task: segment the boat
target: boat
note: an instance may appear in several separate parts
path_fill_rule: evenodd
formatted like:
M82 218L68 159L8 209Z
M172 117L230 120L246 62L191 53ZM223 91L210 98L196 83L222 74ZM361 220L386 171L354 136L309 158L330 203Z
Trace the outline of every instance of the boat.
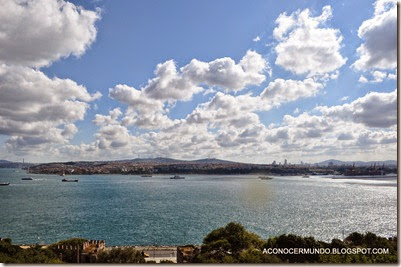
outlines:
M274 178L267 176L260 176L258 177L262 180L271 180Z
M141 177L152 177L152 175L150 174L143 174L145 175L141 175Z
M62 182L78 182L78 179L62 179Z
M33 180L33 178L31 177L25 177L21 178L21 180Z
M303 178L310 178L308 174L307 176L306 174L301 177Z
M177 175L172 176L174 177L170 177L170 179L185 179L185 177Z
M2 182L1 181L0 186L7 186L11 183L7 182Z

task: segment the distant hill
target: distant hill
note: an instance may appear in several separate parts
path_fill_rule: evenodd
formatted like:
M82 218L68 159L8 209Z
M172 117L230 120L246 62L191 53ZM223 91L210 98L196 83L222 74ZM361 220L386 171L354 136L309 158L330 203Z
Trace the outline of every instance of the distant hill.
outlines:
M26 168L30 166L32 166L35 164L27 163L17 162L13 162L5 160L0 160L0 168Z
M190 161L189 162L205 164L234 164L238 162L236 162L230 161L217 159L215 158L205 158L207 159L202 159Z
M315 164L315 165L324 166L328 166L332 161L333 165L339 166L344 165L353 165L355 162L355 166L369 166L376 163L376 165L382 165L384 162L385 166L395 166L397 165L397 161L393 160L379 161L367 161L369 162L362 161L343 161L333 159L327 160Z
M151 164L158 163L173 164L182 162L186 162L188 161L178 160L170 158L156 157L158 158L140 158L130 159L111 161L105 161L108 162L113 162L132 163L146 163Z
M158 163L158 164L162 163L167 164L191 163L202 164L232 164L237 162L222 160L214 158L210 158L195 160L180 160L169 158L159 157L155 157L157 158L138 158L134 159L118 160L113 162L117 162L130 163L128 162L137 163L144 163L153 164Z

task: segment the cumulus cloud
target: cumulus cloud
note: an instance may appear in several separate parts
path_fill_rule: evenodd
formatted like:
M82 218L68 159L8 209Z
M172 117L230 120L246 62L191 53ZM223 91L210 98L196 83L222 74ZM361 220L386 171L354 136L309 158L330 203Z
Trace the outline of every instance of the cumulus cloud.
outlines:
M203 90L202 87L197 86L195 82L191 79L187 78L177 71L174 61L170 60L163 63L157 65L155 72L156 77L148 81L148 84L143 88L143 92L150 97L154 99L165 100L190 100L193 94L195 94Z
M253 111L262 108L262 106L259 98L248 95L233 96L219 92L209 101L201 104L187 116L186 121L191 124L207 124L213 128L222 126L223 125L241 128L251 124L259 123L259 119L257 115L252 112Z
M247 155L251 161L266 162L266 155L275 156L290 153L296 157L313 156L317 157L325 153L354 153L364 148L373 150L379 155L386 155L396 141L396 92L386 93L370 93L348 104L329 107L317 107L311 114L295 109L294 114L284 116L283 121L266 127L262 121L269 121L270 113L260 114L280 105L303 98L315 96L324 86L328 79L336 79L339 74L338 69L347 62L340 52L342 37L339 30L325 26L333 13L329 6L324 7L320 15L314 17L308 9L290 14L283 13L276 20L277 25L273 33L277 43L275 50L277 54L276 64L296 74L308 74L307 78L299 80L278 78L271 81L258 96L243 89L263 84L271 70L267 61L257 52L249 51L238 61L225 57L206 62L195 59L180 67L172 60L157 64L153 77L138 89L120 83L109 89L109 97L127 106L110 110L107 114L96 114L93 123L98 127L93 143L74 145L69 143L78 131L76 121L84 119L90 103L100 97L100 93L90 94L85 87L69 79L50 78L38 69L64 57L82 55L96 38L95 22L100 18L99 11L89 11L62 0L16 1L0 1L8 12L0 11L0 134L10 136L5 143L7 149L24 153L30 151L46 151L63 159L67 156L83 159L119 158L137 154L152 156L168 156L181 158L220 157L243 160ZM211 96L208 101L201 103L183 119L169 119L169 110L180 101L189 101L201 93ZM394 78L395 74L375 69L364 76L367 81L381 81ZM375 16L385 13L391 7L383 1L377 4ZM47 3L49 8L38 11L39 6ZM35 36L33 27L39 31ZM261 41L259 36L254 41Z
M0 0L0 46L0 63L5 63L11 65L15 65L35 67L40 67L45 66L58 59L72 55L79 56L84 53L95 39L97 31L94 23L100 18L99 11L94 11L86 10L71 3L60 0L24 0L20 1L14 0Z
M44 150L54 152L53 144L67 144L79 130L73 122L84 119L86 112L89 107L88 103L101 97L101 93L90 94L85 87L69 79L49 78L38 68L50 65L53 61L72 55L81 56L96 38L95 22L100 18L99 12L86 10L71 3L60 0L42 0L34 1L30 0L14 1L0 0L1 7L0 14L0 134L10 137L5 143L7 149L16 153L26 153L33 151L40 154L40 148Z
M358 81L362 83L379 83L384 81L388 79L392 80L396 79L396 74L390 73L389 73L382 71L374 70L376 71L371 71L369 75L370 77L370 79L369 79L363 75L361 75Z
M380 127L384 128L396 125L397 121L397 92L395 89L393 92L387 93L371 92L364 96L359 98L348 104L330 107L322 106L317 107L316 109L322 112L325 116L347 121L352 121L356 123L360 123L368 127Z
M304 138L308 139L315 138L319 138L325 133L332 131L333 127L323 116L311 115L307 113L303 113L298 116L294 117L290 115L285 115L283 119L283 125L289 125L296 130L293 138L295 139Z
M318 82L311 78L308 78L302 81L292 80L277 79L270 83L261 94L262 98L266 99L274 105L276 106L281 104L285 102L293 101L301 98L314 96L324 85Z
M387 129L375 128L368 127L363 124L346 119L342 119L323 114L319 115L312 115L307 113L303 113L298 116L285 115L282 124L271 127L265 132L266 136L265 141L271 143L271 150L268 152L273 155L281 155L284 153L291 153L291 157L297 156L308 160L313 157L315 162L323 157L343 157L347 158L364 157L368 153L374 151L375 156L386 158L390 155L395 155L396 151L394 145L397 141L396 136L396 129L391 127Z
M270 155L281 155L284 153L291 153L292 157L301 157L306 160L311 159L319 159L322 157L340 157L352 159L356 157L366 157L366 153L375 153L375 157L386 159L389 155L396 156L396 150L397 135L396 122L396 110L397 92L395 91L387 93L372 92L349 103L341 105L328 107L317 107L309 113L305 112L296 116L292 115L284 115L282 123L276 124L272 124L262 131L265 142L270 143L269 152Z
M174 61L170 60L157 65L155 72L155 77L149 80L148 83L139 90L126 85L117 85L109 90L109 96L112 98L128 105L128 106L123 122L126 125L135 125L142 128L149 129L163 129L171 126L179 121L169 119L167 115L168 111L166 105L173 104L178 101L188 101L192 99L193 95L202 91L215 92L214 87L228 91L241 91L249 85L260 85L265 79L264 71L269 71L268 62L259 54L253 51L247 51L243 58L237 63L230 58L221 58L208 62L204 62L194 59L188 64L182 67L178 70ZM204 90L204 86L208 86L209 90Z
M358 35L364 42L358 47L357 52L359 57L352 66L357 70L382 69L395 69L397 62L397 9L395 0L377 0L374 5L375 9L373 17L363 22L358 30Z
M248 94L235 96L219 92L209 101L199 105L192 113L187 116L186 120L190 123L211 123L213 126L217 123L222 123L239 127L259 123L258 115L254 112L263 111L267 111L284 103L294 101L301 98L314 96L324 85L311 78L308 78L302 81L277 79L272 82L262 91L260 95L255 96Z
M77 120L82 120L89 106L86 102L92 101L101 96L100 92L93 95L89 94L84 86L80 85L69 79L49 78L40 71L24 67L11 67L4 65L0 65L0 134L15 136L14 143L23 144L30 140L36 143L54 140L58 142L70 137L77 131L75 127L72 123ZM66 128L64 130L60 128L63 124ZM27 139L29 135L32 139ZM25 138L23 143L21 138ZM40 139L38 136L44 136Z
M135 125L142 128L149 129L162 129L171 126L174 122L166 116L167 111L164 107L163 101L156 99L151 98L142 91L136 89L132 87L125 85L118 85L113 88L109 89L109 96L112 98L128 105L127 111L123 120L124 125Z
M347 59L342 56L340 52L341 45L343 38L339 30L332 28L324 28L320 26L328 21L332 15L332 10L330 6L325 6L322 10L322 14L313 18L309 9L299 10L289 15L285 13L280 14L276 21L277 25L273 32L273 34L278 43L275 48L277 55L275 63L285 69L297 74L306 74L310 75L323 74L337 70L344 65Z
M123 125L119 119L123 113L121 112L120 108L116 108L109 111L109 115L96 114L93 121L96 125L100 127L95 136L96 140L93 145L98 149L103 150L117 150L130 151L136 144L140 144L139 139L131 134L127 127Z
M228 57L217 59L207 63L199 61L195 59L193 60L187 65L181 68L184 77L185 77L197 84L205 84L211 87L216 86L228 91L239 91L250 85L260 85L265 79L264 72L271 70L267 62L261 55L254 51L249 50L237 65L234 60Z
M313 110L313 115L306 112L294 115L284 115L282 123L272 124L267 127L262 123L256 112L269 109L266 99L248 94L235 96L220 92L205 103L199 104L197 108L184 119L179 120L170 126L159 131L147 131L133 135L124 124L124 113L119 109L111 110L108 115L96 115L94 122L100 127L96 135L96 141L90 146L67 146L71 154L79 151L90 156L94 154L93 149L101 156L113 157L134 151L143 155L155 156L159 155L182 158L196 158L212 156L243 160L246 156L252 161L266 162L266 153L268 153L269 160L288 152L291 157L301 157L307 160L315 160L327 155L353 158L374 150L376 156L385 158L395 153L394 146L396 139L396 129L394 123L385 123L392 120L386 114L387 106L382 103L392 102L396 93L370 93L348 104L330 107L319 107ZM375 120L385 122L381 125L373 125ZM377 113L371 121L367 118L373 113ZM379 113L375 106L382 107Z
M232 59L228 57L216 59L210 62L204 62L194 59L188 64L177 70L175 62L171 60L158 64L155 71L155 77L149 80L147 85L140 89L144 94L151 98L166 101L173 101L180 100L187 101L191 99L194 94L204 91L202 85L206 85L210 87L216 86L228 91L241 91L249 85L260 85L265 79L264 72L270 70L267 61L259 54L254 51L248 51L238 64Z

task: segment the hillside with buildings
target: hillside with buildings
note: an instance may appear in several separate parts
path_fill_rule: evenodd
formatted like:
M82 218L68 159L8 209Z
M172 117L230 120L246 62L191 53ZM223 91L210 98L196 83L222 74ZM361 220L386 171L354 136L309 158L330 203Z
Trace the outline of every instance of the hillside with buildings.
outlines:
M96 161L90 162L86 161L68 162L60 162L40 164L30 167L29 172L35 173L67 175L90 174L172 174L260 174L283 175L326 175L331 174L374 175L380 175L397 172L396 165L387 165L381 162L377 162L362 166L356 166L355 164L342 162L341 166L337 161L331 161L326 164L305 164L307 163L295 164L291 163L285 160L283 164L274 162L270 164L255 164L235 162L216 159L205 159L189 161L166 158L150 158L146 159L136 158L138 159L113 161Z

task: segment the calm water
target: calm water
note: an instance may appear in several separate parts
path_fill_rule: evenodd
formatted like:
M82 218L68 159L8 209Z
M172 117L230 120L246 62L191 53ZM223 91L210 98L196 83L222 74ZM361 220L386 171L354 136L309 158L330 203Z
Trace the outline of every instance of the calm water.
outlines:
M264 238L285 233L293 233L305 236L313 235L319 239L328 241L334 238L342 238L343 230L346 235L354 231L365 232L370 231L383 236L396 235L397 223L397 182L396 178L385 180L335 180L328 177L312 177L308 179L297 177L276 177L272 180L262 180L250 175L233 176L203 175L187 175L185 180L170 180L168 175L147 178L131 175L83 175L66 177L79 179L79 183L61 183L61 176L28 174L36 180L23 182L21 178L27 176L22 170L8 169L0 169L0 182L11 182L9 186L0 186L0 237L11 237L15 243L49 243L73 237L82 237L90 239L104 239L108 245L139 245L152 244L177 245L189 243L200 244L207 233L232 221L240 222L248 229L257 233Z

